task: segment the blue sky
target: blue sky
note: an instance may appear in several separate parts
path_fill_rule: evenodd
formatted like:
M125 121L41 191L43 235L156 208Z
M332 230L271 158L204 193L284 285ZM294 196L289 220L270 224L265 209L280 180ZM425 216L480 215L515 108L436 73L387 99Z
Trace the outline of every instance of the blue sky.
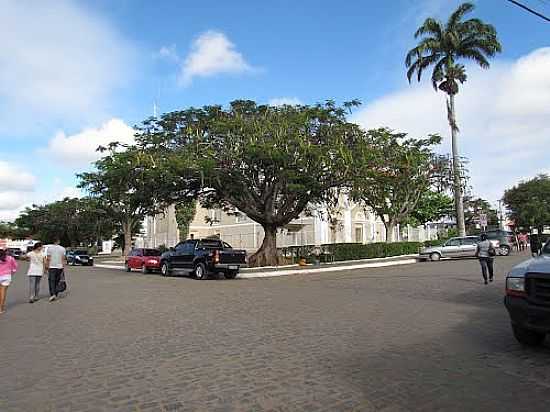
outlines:
M163 112L195 105L225 103L241 97L266 102L284 101L310 103L331 99L342 101L358 97L364 106L353 118L366 127L388 126L417 136L436 131L447 137L443 97L432 91L427 83L408 85L403 64L405 52L414 45L413 32L426 16L445 17L459 2L452 0L397 0L390 2L258 1L202 2L120 0L23 2L8 0L0 17L3 45L0 52L0 138L4 142L0 151L0 219L12 219L25 204L48 202L66 195L76 195L74 173L87 169L95 154L93 148L109 140L131 140L131 126L151 115L154 101ZM541 151L550 132L547 120L550 108L550 25L502 0L480 0L475 14L496 26L504 49L488 73L469 67L470 81L458 97L458 120L462 122L461 151L469 158L474 192L493 201L501 197L503 189L539 172L550 171ZM524 2L550 15L550 4L536 0ZM450 151L447 139L439 151Z

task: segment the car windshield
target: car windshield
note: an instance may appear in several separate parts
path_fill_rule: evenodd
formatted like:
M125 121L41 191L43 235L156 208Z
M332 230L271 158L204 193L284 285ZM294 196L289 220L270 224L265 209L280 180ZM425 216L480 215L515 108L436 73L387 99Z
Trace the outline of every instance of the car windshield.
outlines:
M154 249L144 249L143 253L145 257L146 256L160 256L161 254L160 250Z

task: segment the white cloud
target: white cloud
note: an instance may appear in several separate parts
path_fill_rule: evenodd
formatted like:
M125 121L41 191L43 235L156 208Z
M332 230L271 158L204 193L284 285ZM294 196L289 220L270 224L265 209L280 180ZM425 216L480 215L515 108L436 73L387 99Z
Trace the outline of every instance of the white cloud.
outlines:
M248 72L254 69L247 63L241 53L237 51L234 44L223 33L215 31L207 31L194 40L189 54L186 58L182 65L179 80L184 85L189 85L195 77L207 77L225 73L235 74Z
M12 212L22 207L25 203L29 201L36 186L36 177L31 173L19 166L9 162L4 161L0 161L0 219L12 218Z
M459 142L459 152L470 160L469 166L474 192L493 201L501 197L504 190L516 184L518 180L548 170L548 145L550 134L550 56L550 48L541 48L513 62L495 62L489 71L468 66L469 79L457 96L457 118L460 129ZM396 130L408 132L412 137L419 137L431 133L439 133L445 138L441 151L450 152L449 128L446 119L445 98L443 92L436 93L427 81L419 85L414 85L371 102L353 118L366 128L386 126Z
M295 97L281 97L277 98L273 98L269 100L268 104L272 106L294 105L301 105L303 104L299 98Z
M65 122L69 119L86 120L103 111L115 89L127 82L132 51L128 44L104 21L70 0L58 0L54 2L4 0L0 17L0 37L2 45L0 52L0 120L6 130L17 127L26 128L61 119Z
M175 43L169 46L162 46L156 54L155 57L157 57L165 59L169 61L176 62L176 63L180 61L180 58L177 52Z
M34 175L20 167L11 163L4 161L0 161L0 192L17 190L15 191L31 191L34 189L36 182L36 178Z
M105 123L98 128L94 128L86 129L78 133L68 136L63 132L58 132L44 151L45 155L68 166L86 166L103 156L96 150L100 146L106 146L110 143L115 141L131 145L134 141L135 130L129 126L122 120L114 118Z

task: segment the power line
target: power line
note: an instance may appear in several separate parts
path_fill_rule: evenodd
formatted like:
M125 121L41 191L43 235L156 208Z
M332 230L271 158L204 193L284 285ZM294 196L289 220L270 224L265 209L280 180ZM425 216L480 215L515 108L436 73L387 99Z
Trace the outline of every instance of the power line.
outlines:
M522 4L515 0L506 0L525 10L547 21L548 22L550 22L550 18L526 6Z

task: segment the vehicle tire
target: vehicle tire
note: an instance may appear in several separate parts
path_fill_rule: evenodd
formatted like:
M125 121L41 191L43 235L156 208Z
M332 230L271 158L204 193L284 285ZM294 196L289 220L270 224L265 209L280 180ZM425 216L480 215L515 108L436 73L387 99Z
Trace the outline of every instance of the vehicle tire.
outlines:
M124 266L126 271L129 272L131 272L131 268L129 266L128 262L125 262Z
M435 252L430 254L430 261L439 261L441 259L441 255L438 253Z
M510 253L510 247L506 245L499 247L499 255L504 256L508 256Z
M545 334L530 330L517 325L512 325L513 332L515 337L518 342L524 345L529 346L539 346L543 343L545 338Z
M162 262L161 267L161 274L163 277L167 277L171 275L171 270L169 264L166 262Z
M93 262L89 262L88 265L89 266L93 266L94 265Z
M142 274L147 274L151 273L151 270L148 268L147 268L145 264L143 264L141 270Z
M224 277L227 279L235 279L238 273L238 271L227 271L229 272L224 272Z
M195 267L193 273L195 278L199 280L204 280L208 278L206 268L204 264L202 263L197 263Z

